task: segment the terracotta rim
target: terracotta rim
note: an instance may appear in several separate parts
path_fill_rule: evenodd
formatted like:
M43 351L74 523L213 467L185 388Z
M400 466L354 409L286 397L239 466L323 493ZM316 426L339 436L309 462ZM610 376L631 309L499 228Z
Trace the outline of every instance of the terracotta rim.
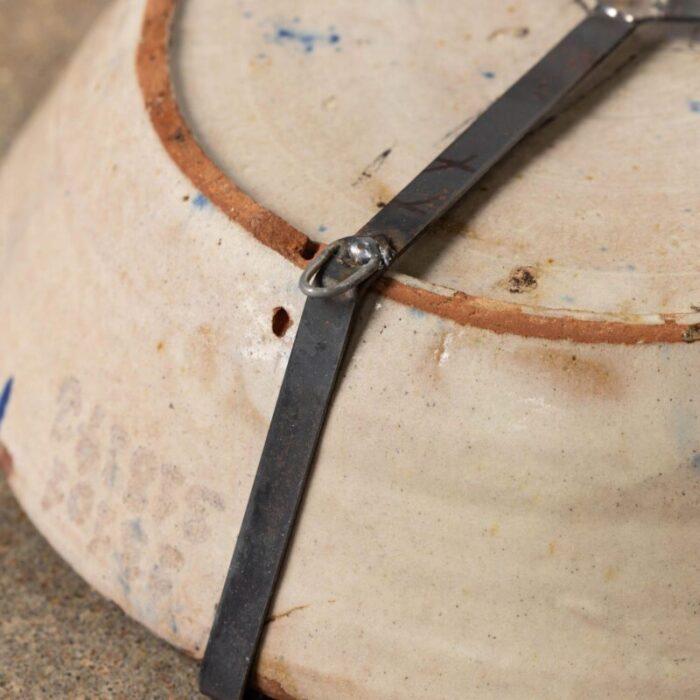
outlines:
M302 268L322 246L244 193L213 161L197 143L179 109L169 70L170 31L178 0L147 0L136 64L137 75L147 110L154 128L170 157L199 191L232 220L244 227L260 242L279 253L296 265ZM700 334L700 326L679 323L677 319L684 315L669 315L662 318L663 323L627 323L620 321L583 319L568 315L560 316L545 315L536 309L454 291L448 296L386 277L378 284L379 292L388 298L414 308L466 325L499 333L551 340L566 340L591 344L623 344L630 345L686 342Z

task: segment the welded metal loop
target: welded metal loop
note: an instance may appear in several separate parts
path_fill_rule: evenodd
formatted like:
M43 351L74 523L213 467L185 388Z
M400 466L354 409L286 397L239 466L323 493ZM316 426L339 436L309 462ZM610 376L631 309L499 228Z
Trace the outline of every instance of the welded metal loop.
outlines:
M299 283L300 289L306 296L316 298L325 298L338 296L356 287L368 279L382 268L383 263L379 249L370 251L364 250L364 261L359 265L358 269L345 279L327 286L320 285L317 280L318 274L338 252L343 253L347 251L349 239L340 239L327 246L307 267L301 277Z

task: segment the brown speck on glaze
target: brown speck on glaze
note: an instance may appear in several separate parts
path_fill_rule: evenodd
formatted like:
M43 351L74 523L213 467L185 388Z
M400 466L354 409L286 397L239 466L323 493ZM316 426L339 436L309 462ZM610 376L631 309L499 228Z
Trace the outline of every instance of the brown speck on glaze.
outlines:
M148 0L136 60L136 71L145 105L155 131L170 157L198 190L219 209L250 232L258 241L282 255L300 268L314 255L308 252L321 246L246 194L219 168L196 141L185 121L178 105L169 69L170 31L177 0ZM498 333L555 340L572 340L580 343L636 345L683 342L683 333L689 326L680 322L683 316L666 318L662 324L585 319L568 316L546 316L537 308L530 309L482 297L475 297L456 290L447 295L393 280L382 279L377 286L379 292L399 303L467 325ZM375 197L380 201L386 201L385 197Z
M606 569L605 574L605 578L606 582L612 582L618 579L620 573L618 567L611 566Z
M0 472L8 479L10 479L14 471L14 465L12 457L8 449L0 442Z

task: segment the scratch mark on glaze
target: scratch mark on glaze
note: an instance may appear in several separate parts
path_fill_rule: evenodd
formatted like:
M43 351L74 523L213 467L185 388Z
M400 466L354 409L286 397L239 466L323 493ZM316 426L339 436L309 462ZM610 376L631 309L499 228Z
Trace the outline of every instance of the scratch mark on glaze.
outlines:
M517 27L512 27L502 28L495 30L488 36L488 40L492 41L495 39L506 37L523 38L527 37L530 33L530 29L525 26L521 26Z
M6 382L3 389L2 393L0 395L0 427L5 417L5 415L8 407L12 392L14 380L11 376Z
M366 166L356 180L352 183L352 187L355 187L364 181L371 178L383 165L392 152L393 148L389 147L382 152Z
M295 612L308 608L311 604L304 604L295 606L281 613L271 615L266 622L268 623L287 617L291 616Z

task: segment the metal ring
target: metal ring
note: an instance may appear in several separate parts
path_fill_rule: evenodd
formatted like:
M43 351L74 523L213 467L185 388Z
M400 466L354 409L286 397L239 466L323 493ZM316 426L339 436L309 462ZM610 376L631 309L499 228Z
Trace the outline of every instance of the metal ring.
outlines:
M306 296L314 298L325 298L337 296L354 288L370 277L380 269L382 262L378 255L373 255L368 262L359 267L355 272L344 280L328 287L320 286L315 283L316 275L327 263L333 255L345 245L344 240L338 240L327 246L307 267L300 278L299 287Z

